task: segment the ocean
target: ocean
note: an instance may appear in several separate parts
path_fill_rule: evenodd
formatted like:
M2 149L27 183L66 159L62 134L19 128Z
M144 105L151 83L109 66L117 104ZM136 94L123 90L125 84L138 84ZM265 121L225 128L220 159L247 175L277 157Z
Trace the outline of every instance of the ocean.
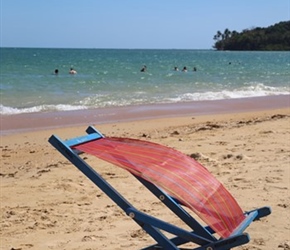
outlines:
M152 50L130 49L56 49L24 48L0 48L1 75L0 80L0 115L12 115L24 113L58 111L78 110L96 108L149 104L172 103L194 101L227 99L290 94L290 52L237 52L206 50ZM69 74L70 68L76 69L77 74ZM148 69L144 72L139 71L145 64ZM182 71L183 67L187 67L187 72ZM175 71L173 67L178 67L179 71ZM54 74L55 69L58 69L58 74Z

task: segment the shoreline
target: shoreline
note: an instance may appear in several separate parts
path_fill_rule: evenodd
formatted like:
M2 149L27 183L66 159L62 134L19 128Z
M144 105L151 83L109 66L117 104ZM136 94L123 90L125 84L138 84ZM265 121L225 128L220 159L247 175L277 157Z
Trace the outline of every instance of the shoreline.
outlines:
M61 111L12 115L0 115L1 122L0 125L1 135L8 135L18 133L62 127L72 127L86 125L115 123L135 121L188 116L195 116L238 113L285 108L290 108L290 95L279 95L275 96L268 96L233 99L214 100L210 101L198 101L177 103L159 104L151 104L134 106L116 107L101 108L72 111Z

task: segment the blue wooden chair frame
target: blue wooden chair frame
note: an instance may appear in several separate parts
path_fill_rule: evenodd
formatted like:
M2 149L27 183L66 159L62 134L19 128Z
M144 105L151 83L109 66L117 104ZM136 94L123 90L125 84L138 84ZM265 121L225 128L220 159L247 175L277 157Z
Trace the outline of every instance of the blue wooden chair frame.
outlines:
M164 250L189 249L189 248L178 248L187 242L192 242L198 245L194 250L226 250L248 243L250 240L249 234L243 232L252 222L270 214L272 210L268 207L263 207L252 211L246 212L246 218L229 238L222 239L218 239L214 236L215 232L209 227L204 227L187 212L177 200L173 198L153 184L137 176L134 176L186 224L193 230L189 231L168 223L138 210L131 204L116 190L98 173L79 156L82 152L72 149L73 146L90 141L99 139L104 137L101 133L91 126L86 130L87 135L63 141L53 134L49 139L49 142L74 165L120 207L129 216L155 240L156 244L143 248L143 250L166 249ZM161 230L165 231L176 236L172 238L166 237Z

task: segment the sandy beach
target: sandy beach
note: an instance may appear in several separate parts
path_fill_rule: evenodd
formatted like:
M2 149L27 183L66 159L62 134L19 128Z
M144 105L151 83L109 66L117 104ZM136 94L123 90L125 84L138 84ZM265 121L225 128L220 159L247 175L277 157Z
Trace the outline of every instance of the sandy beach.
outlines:
M139 249L153 243L152 239L147 235L108 198L48 143L48 139L53 133L64 139L85 134L85 130L88 125L93 125L105 135L134 138L151 141L174 148L188 155L195 154L200 162L219 180L225 185L245 211L264 206L270 206L273 214L252 224L246 231L251 237L250 243L235 249L271 250L275 249L290 250L290 110L289 95L281 98L263 98L220 102L209 102L192 107L184 108L182 113L168 105L153 109L139 107L133 110L112 109L111 112L99 113L92 119L92 111L73 112L69 115L60 115L58 120L54 114L1 117L1 207L0 250L37 250L42 249L65 250L92 250L101 249L106 250ZM159 216L176 225L181 224L164 206L127 172L91 156L87 156L87 161L93 165L108 181L137 207L153 215ZM101 121L103 114L114 114Z

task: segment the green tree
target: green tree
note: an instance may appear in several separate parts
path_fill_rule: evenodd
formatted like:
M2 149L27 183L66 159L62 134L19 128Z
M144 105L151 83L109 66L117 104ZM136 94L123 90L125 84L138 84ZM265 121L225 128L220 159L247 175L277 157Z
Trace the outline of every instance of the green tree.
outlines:
M250 29L245 29L240 33L236 31L230 31L227 27L222 34L219 30L214 37L215 42L213 48L220 50L290 50L290 21L285 22L281 22L271 26L264 28L259 27Z

